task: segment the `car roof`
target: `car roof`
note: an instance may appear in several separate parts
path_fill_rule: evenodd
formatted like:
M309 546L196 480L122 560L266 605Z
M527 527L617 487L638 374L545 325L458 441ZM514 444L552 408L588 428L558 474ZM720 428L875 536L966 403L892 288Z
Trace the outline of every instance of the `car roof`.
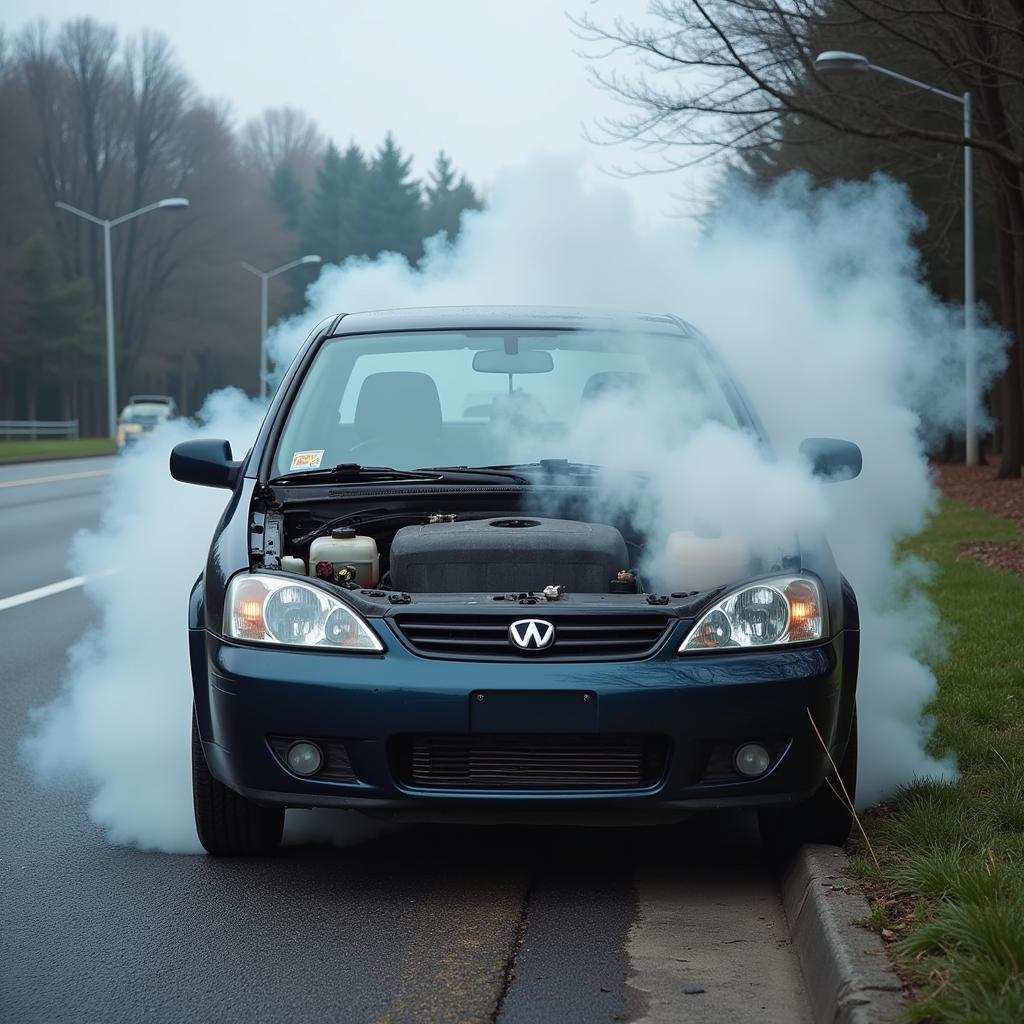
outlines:
M141 403L147 403L172 405L176 403L172 397L164 395L158 395L140 394L130 396L128 404Z
M650 314L638 312L570 307L553 307L524 305L486 306L466 305L375 310L341 314L331 332L331 336L373 332L418 330L531 329L653 331L696 337L697 331L683 320L668 314Z

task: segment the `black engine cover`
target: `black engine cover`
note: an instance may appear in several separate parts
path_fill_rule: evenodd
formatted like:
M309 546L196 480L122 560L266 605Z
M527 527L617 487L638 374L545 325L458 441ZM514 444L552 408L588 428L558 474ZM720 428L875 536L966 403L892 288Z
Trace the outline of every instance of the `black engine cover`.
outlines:
M395 535L390 552L390 584L396 589L415 593L536 592L551 584L563 586L568 593L604 593L617 572L628 567L628 554L621 533L612 526L565 520L528 517L504 518L402 527Z

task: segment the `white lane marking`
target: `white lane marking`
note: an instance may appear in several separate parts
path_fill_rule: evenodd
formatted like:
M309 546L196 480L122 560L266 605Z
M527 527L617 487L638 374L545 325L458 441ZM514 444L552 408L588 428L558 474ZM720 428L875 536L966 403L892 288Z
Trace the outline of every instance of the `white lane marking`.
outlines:
M85 471L81 472L4 481L0 481L0 488L16 487L34 484L42 484L68 480L81 479L100 476L112 475L113 469L102 469L104 470Z
M77 576L38 588L0 599L0 612L72 589L79 587L86 583L87 578L83 576Z

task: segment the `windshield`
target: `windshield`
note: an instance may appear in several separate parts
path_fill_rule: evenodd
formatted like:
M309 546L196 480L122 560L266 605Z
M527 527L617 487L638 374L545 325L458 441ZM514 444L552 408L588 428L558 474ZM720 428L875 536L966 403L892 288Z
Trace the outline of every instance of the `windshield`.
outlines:
M746 426L699 342L679 334L634 334L610 331L502 331L497 330L354 335L326 341L311 365L290 411L275 457L273 475L351 463L407 469L425 467L521 464L550 459L597 462L587 421L595 417L602 422L640 420L644 430L690 431L710 419L731 427Z
M122 414L122 422L146 426L153 426L169 417L169 407L165 405L152 403L136 403L125 408Z

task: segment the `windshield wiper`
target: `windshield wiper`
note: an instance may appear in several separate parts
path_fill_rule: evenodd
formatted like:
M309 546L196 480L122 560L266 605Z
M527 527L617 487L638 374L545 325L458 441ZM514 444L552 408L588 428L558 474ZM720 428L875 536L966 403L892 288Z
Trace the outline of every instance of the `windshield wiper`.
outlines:
M512 467L484 466L448 466L422 467L423 471L436 472L448 477L454 474L462 476L475 476L491 479L498 478L521 484L529 484L530 482L527 478L519 474L507 470Z
M335 466L294 472L278 476L269 480L270 484L286 484L312 482L339 482L373 480L437 480L441 478L437 472L400 470L389 467L371 466L362 466L358 464L344 463Z
M537 462L474 467L481 470L501 471L510 470L530 470L535 469L549 475L591 474L603 471L605 467L595 464L573 462L563 459L542 459Z

